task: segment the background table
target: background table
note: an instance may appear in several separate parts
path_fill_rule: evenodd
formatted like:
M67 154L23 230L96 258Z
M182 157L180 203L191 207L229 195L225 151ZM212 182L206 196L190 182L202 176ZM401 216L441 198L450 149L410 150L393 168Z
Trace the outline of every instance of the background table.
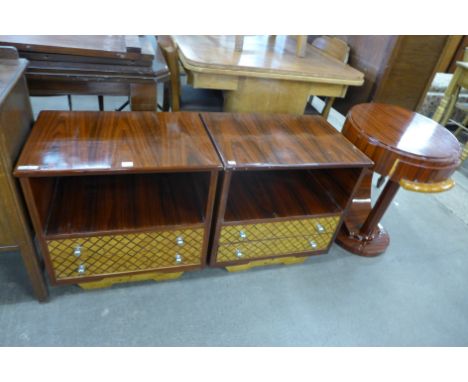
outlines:
M180 60L188 75L188 81L194 88L224 89L225 102L224 111L255 112L268 112L298 114L303 114L308 99L311 95L337 97L344 97L349 86L361 86L364 81L364 74L333 58L329 57L316 48L308 45L304 57L296 57L296 41L293 37L279 36L245 36L242 51L235 51L235 36L173 36L178 48Z
M54 95L125 95L130 97L131 110L140 110L155 111L157 104L157 93L156 89L157 81L166 80L170 74L158 47L156 51L147 37L113 35L113 36L0 36L0 45L7 45L14 46L20 51L20 56L26 58L30 61L26 73L30 94L39 96ZM102 100L100 106L102 110Z

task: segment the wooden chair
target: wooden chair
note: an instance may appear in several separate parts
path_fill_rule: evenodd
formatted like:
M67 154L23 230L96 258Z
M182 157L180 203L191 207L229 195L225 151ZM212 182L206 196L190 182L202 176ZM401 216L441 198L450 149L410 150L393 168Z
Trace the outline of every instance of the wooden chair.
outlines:
M222 91L210 89L196 89L187 85L181 85L180 76L180 70L177 49L172 40L169 36L157 36L158 45L167 63L170 73L170 84L166 83L164 87L164 93L163 110L167 112L170 108L173 111L207 111L216 112L223 111L223 96Z
M338 60L344 63L348 63L350 49L346 42L335 37L326 36L322 36L313 40L312 45L313 46L321 50L325 54ZM321 114L324 118L328 118L329 113L333 103L335 99L334 97L325 97L325 105L323 109ZM305 114L317 114L317 112L310 103L307 103L305 111Z
M461 88L468 88L468 47L465 49L463 61L459 61L455 64L457 65L451 81L441 101L432 118L434 120L442 125L446 125L453 113L456 107L462 110L466 113L468 109L465 104L457 104L457 101ZM468 117L466 117L462 123L456 123L457 127L458 127L455 133L456 137L462 130L468 132L466 125L468 121ZM462 152L462 161L468 158L468 142L466 142Z

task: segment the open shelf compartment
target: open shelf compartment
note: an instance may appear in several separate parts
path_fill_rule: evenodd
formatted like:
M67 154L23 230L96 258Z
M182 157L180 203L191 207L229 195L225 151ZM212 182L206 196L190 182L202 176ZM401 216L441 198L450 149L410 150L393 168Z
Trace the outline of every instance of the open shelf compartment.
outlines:
M225 223L293 218L317 216L340 215L346 207L348 201L360 174L360 169L346 168L342 169L288 170L253 171L234 171L232 175L224 218Z
M206 172L185 172L183 173L162 173L95 176L68 176L48 178L31 178L31 185L46 238L127 232L134 232L187 227L202 227L205 222L205 217L208 195L210 174Z

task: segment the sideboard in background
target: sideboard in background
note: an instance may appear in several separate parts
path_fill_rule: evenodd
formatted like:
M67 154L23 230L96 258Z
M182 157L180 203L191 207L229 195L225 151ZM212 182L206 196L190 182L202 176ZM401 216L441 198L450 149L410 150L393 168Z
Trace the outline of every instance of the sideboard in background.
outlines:
M29 222L23 206L23 202L17 182L12 175L12 171L20 151L25 141L33 123L33 116L25 79L23 75L28 61L19 58L16 49L11 47L0 47L0 252L20 251L22 257L33 288L34 293L38 300L42 301L46 299L48 294L41 267L32 239Z
M345 36L335 36L345 40L350 47L350 54L349 65L366 74L363 87L350 87L346 98L336 100L333 107L345 115L351 107L357 104L371 102L387 103L397 105L412 110L417 110L421 104L436 72L446 72L464 36L436 35L432 36L398 35L349 35ZM309 36L310 41L317 36Z

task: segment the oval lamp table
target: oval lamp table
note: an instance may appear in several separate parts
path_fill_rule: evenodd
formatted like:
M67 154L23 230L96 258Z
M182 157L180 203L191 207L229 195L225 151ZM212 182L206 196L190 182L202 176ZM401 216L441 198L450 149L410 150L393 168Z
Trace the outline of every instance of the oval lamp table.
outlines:
M343 135L370 158L374 161L374 167L365 174L358 189L355 194L347 216L336 239L337 243L350 252L363 256L375 256L384 252L389 244L389 235L379 223L384 214L400 187L411 191L429 193L447 191L455 185L450 177L460 163L460 146L456 138L443 126L424 116L397 106L371 103L356 105L348 114L342 131ZM374 206L371 205L371 185L373 172L389 177L386 184Z

